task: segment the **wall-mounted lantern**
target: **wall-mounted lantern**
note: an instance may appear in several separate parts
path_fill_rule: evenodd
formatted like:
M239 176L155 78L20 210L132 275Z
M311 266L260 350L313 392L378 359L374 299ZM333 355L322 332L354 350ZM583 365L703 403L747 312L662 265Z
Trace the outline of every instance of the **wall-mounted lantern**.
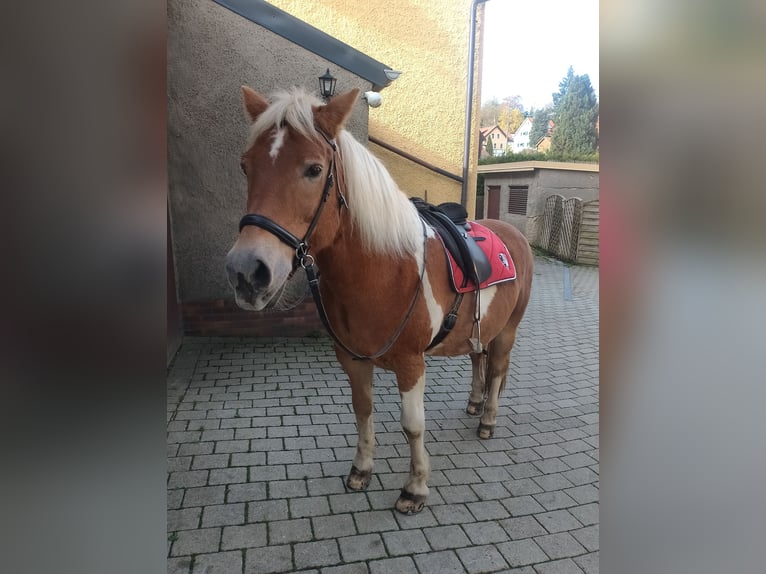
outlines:
M337 79L330 74L329 67L325 74L318 77L320 93L323 98L327 101L335 94L336 83Z

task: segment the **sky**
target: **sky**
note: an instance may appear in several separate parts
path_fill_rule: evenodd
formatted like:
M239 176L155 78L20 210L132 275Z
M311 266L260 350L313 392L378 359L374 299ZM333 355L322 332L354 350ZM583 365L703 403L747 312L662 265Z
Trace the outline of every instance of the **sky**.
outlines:
M506 96L520 95L525 109L539 108L552 101L551 94L558 91L558 86L572 64L576 75L588 74L597 95L599 94L599 4L598 0L490 0L485 3L485 22L481 96L483 103L495 97L499 100Z

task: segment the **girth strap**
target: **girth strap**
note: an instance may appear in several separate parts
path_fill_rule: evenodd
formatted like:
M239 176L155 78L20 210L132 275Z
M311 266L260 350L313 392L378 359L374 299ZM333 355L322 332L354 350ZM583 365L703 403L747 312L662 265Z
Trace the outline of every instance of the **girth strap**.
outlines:
M433 348L443 341L452 329L456 323L459 309L461 305L463 297L463 293L458 293L450 310L445 317L439 331L426 349L427 351Z

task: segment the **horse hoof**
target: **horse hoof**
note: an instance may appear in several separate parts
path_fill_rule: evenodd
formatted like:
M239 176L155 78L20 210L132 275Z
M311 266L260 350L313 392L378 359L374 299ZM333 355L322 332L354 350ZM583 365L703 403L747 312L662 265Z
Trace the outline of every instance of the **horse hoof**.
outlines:
M346 481L346 486L352 490L357 491L366 489L371 480L372 474L371 470L369 471L360 471L359 469L352 465L350 473Z
M475 402L469 400L468 405L466 409L466 414L473 416L479 416L482 412L483 403L481 401Z
M479 438L484 439L488 439L493 437L495 428L495 425L488 425L480 422L477 431Z
M426 495L416 495L402 489L395 507L398 512L408 515L416 514L422 511L425 505Z

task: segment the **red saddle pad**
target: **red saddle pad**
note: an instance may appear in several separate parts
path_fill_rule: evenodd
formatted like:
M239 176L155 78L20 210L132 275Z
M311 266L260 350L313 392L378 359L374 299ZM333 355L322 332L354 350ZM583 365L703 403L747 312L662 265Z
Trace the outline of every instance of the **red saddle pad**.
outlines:
M486 255L490 263L492 272L489 278L480 284L481 289L500 283L516 279L516 269L511 256L506 246L495 233L488 228L475 222L469 222L470 227L469 234ZM474 292L477 286L469 279L465 287L461 287L464 281L463 271L458 267L453 257L445 248L448 259L453 289L459 293Z

